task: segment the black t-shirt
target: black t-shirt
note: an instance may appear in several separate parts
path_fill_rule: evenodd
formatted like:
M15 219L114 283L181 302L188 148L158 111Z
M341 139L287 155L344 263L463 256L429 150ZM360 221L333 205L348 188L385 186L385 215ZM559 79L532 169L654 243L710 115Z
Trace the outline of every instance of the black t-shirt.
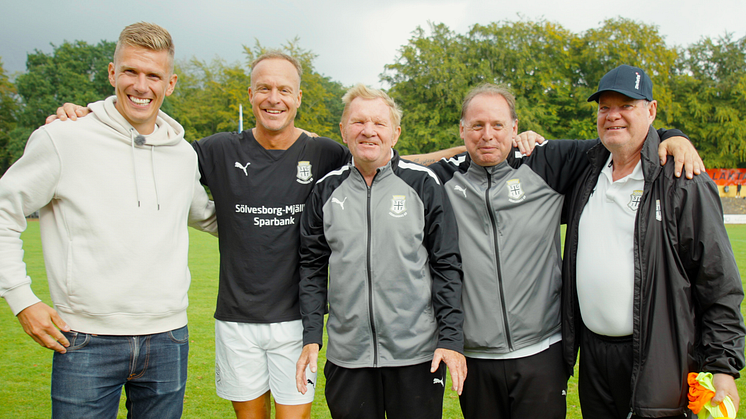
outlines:
M312 138L303 133L287 151L267 150L256 141L250 129L240 133L234 132L218 133L192 144L198 156L202 183L210 188L216 205L219 234L220 266L219 288L215 318L224 321L252 323L273 323L300 319L298 296L299 270L299 220L307 199L316 181L331 171L342 166L349 161L349 149L330 139L322 137Z

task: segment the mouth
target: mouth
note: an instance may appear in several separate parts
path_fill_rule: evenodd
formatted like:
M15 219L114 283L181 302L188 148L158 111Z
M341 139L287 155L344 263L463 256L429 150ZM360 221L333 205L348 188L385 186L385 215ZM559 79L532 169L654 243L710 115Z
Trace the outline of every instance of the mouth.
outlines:
M137 105L144 106L149 105L152 101L152 99L144 98L140 98L132 96L128 96L131 102Z
M263 111L271 115L280 115L285 112L283 110L267 109L263 109Z
M626 129L626 127L616 126L614 127L607 127L606 130L609 131L613 131L622 130Z

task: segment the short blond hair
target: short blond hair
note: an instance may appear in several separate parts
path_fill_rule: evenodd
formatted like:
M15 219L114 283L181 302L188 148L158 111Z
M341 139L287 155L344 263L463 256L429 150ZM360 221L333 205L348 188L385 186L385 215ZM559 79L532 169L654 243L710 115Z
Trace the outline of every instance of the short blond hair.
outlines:
M370 88L362 84L358 84L348 90L342 98L342 100L345 106L342 116L342 121L343 125L349 116L349 107L351 102L356 98L369 99L382 99L390 109L391 119L393 124L393 128L399 127L400 125L403 113L397 105L395 101L382 90Z
M121 32L115 49L114 58L116 60L123 46L141 47L155 52L164 51L168 52L170 65L169 66L170 72L173 73L175 49L170 33L162 27L153 23L143 22L139 22L128 26Z

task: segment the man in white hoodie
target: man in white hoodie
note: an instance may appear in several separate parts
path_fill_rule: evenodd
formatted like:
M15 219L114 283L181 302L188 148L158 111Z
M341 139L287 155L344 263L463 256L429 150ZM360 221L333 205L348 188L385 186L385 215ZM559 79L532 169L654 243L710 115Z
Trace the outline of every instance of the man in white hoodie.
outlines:
M164 98L173 92L178 77L173 72L174 47L168 32L155 24L137 23L122 30L113 60L109 65L109 79L117 95L89 105L93 117L51 124L37 129L30 137L24 154L0 180L0 291L26 331L37 343L54 351L52 379L52 417L116 417L122 385L126 388L128 409L133 417L174 418L181 417L187 372L188 339L186 307L190 275L188 267L188 224L216 234L214 207L199 182L196 153L183 138L183 127L159 110ZM25 268L20 234L26 227L25 216L40 208L40 223L45 262L54 309L43 303L33 294Z

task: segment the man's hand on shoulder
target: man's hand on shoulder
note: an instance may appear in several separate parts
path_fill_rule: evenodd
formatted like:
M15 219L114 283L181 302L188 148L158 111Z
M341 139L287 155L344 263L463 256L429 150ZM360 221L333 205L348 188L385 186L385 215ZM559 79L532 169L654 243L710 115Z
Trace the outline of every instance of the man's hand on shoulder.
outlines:
M658 152L661 163L661 165L665 165L668 155L674 156L675 165L675 176L680 177L682 173L682 168L685 170L687 179L692 179L694 174L698 175L705 171L705 166L698 153L692 144L687 138L680 136L676 136L667 139L660 144Z
M65 103L64 105L58 108L55 115L51 115L46 118L45 124L49 124L54 121L58 119L62 121L66 121L68 119L75 121L78 117L82 117L86 115L91 112L89 108L81 106L71 103Z
M513 147L517 147L523 155L530 156L537 143L538 144L542 144L545 140L546 141L544 137L537 133L532 131L524 131L516 136L513 140Z
M319 135L317 133L308 131L304 129L300 128L297 128L301 131L307 135L307 136L312 137L319 137Z
M39 302L26 308L19 313L17 317L23 328L26 333L42 346L56 351L61 353L65 353L70 344L66 337L59 331L62 330L66 332L70 330L69 326L64 322L55 310L42 302Z

